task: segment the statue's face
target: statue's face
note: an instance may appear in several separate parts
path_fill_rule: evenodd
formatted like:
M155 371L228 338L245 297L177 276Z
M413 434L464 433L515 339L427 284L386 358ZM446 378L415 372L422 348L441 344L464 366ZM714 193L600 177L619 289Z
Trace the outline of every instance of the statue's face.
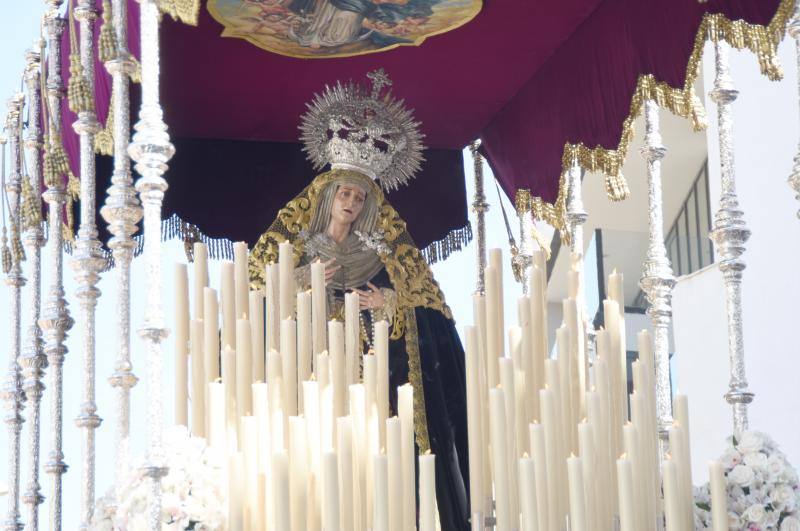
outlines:
M343 224L351 224L357 219L363 208L366 196L366 192L359 187L351 184L342 184L338 188L335 194L331 212L331 216L334 221Z

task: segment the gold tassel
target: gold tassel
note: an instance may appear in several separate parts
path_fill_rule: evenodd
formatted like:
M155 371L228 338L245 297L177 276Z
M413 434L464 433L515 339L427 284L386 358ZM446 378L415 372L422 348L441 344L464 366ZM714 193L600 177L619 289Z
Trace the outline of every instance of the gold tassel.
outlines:
M38 226L41 221L41 210L38 199L35 197L33 187L29 176L25 176L22 180L22 198L21 209L23 226L26 228L34 228Z
M2 227L2 265L3 273L7 275L10 273L12 264L12 256L11 251L8 245L8 239L6 233L6 227Z
M81 112L90 112L94 110L94 102L88 82L83 72L83 68L80 62L80 58L78 54L70 54L70 77L68 83L68 96L69 106L72 111L77 114Z
M24 249L21 240L19 227L19 223L15 221L11 223L10 239L12 255L14 260L19 263L26 260Z
M65 209L66 219L66 223L62 225L62 236L65 241L74 241L74 233L73 229L74 225L73 196L69 192L66 197Z
M59 182L58 179L64 175L71 175L71 171L69 165L67 155L64 149L59 136L55 136L50 141L45 151L44 160L44 170L45 184L49 187L53 187Z
M606 175L605 180L605 185L608 198L615 202L624 200L631 194L626 180L621 171L616 175Z
M99 35L98 54L101 61L105 63L116 58L118 53L117 46L116 35L113 27L111 6L109 0L103 0L102 25L100 29Z

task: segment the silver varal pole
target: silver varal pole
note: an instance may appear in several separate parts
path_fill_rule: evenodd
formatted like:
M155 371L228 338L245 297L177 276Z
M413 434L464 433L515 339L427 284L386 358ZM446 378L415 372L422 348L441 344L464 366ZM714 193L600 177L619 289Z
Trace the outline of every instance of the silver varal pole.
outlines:
M96 223L95 199L96 195L94 137L100 128L94 107L78 111L78 119L72 126L79 136L80 156L80 221L72 263L77 285L76 295L78 299L83 338L82 351L82 396L80 412L75 422L82 432L80 529L88 529L91 524L95 495L95 431L101 424L95 401L95 331L97 301L100 295L97 284L106 262L101 250ZM80 24L80 60L84 77L91 96L94 92L94 22L97 17L94 0L79 0L73 14Z
M470 144L470 148L473 158L474 168L475 190L472 207L477 219L476 241L477 269L476 292L482 294L485 292L485 281L484 274L486 266L486 236L485 215L489 208L484 191L483 158L479 152L480 141L476 140Z
M518 255L515 258L518 262L522 275L523 295L529 295L528 291L530 280L532 274L533 258L535 239L533 235L534 227L533 213L531 209L520 211L517 212L520 226L520 243Z
M44 386L42 382L47 362L43 349L42 331L38 323L41 313L41 249L44 243L44 238L41 222L37 222L29 226L24 234L24 240L29 266L30 278L29 285L29 327L27 332L26 343L20 362L23 379L22 385L28 404L27 426L28 430L27 448L28 452L28 483L22 499L26 507L27 528L33 531L38 530L39 505L43 502L39 480L40 452L40 407ZM25 76L28 98L28 132L25 142L28 153L26 164L32 188L32 193L37 209L41 204L41 176L42 131L40 126L41 110L41 57L38 49L27 52L27 64ZM39 46L40 51L43 46L43 41Z
M675 281L670 262L667 256L663 231L663 210L660 162L667 150L662 144L659 128L659 108L654 100L646 100L644 104L645 118L645 145L639 150L647 165L649 240L647 253L640 285L648 300L647 315L652 319L656 378L656 407L660 456L662 461L667 452L668 438L668 430L673 421L672 414L669 357L669 331L671 319L671 296Z
M147 408L147 442L145 472L150 478L151 486L147 509L149 528L153 531L160 531L161 493L161 478L168 472L162 445L162 433L163 411L161 382L162 360L162 342L169 333L165 327L161 303L162 289L160 228L162 203L167 184L163 176L167 168L167 163L174 153L174 148L170 141L159 100L159 18L158 3L154 0L140 0L141 65L142 104L134 137L129 149L130 156L136 163L136 170L141 176L136 185L144 211L144 252L146 287L146 306L144 323L139 332L145 343L146 352Z
M2 389L2 393L6 409L4 420L7 426L9 443L8 452L9 475L7 500L8 508L4 526L5 531L16 531L22 529L19 510L20 500L20 455L22 418L21 413L23 407L24 395L21 386L20 358L21 350L21 291L26 282L22 272L19 253L14 252L10 271L5 281L11 291L11 336L8 369ZM10 170L5 189L10 209L8 213L9 221L19 229L21 224L20 207L21 181L21 147L20 128L21 114L24 100L22 94L17 94L8 102L7 129L9 136ZM12 228L11 236L12 240L18 236Z
M62 523L62 477L67 469L62 448L63 430L63 362L68 350L64 343L68 332L74 323L69 314L63 286L63 256L62 215L66 201L66 190L60 174L42 195L48 205L48 242L50 282L47 298L39 323L45 339L44 350L47 356L49 367L51 403L49 432L51 440L51 449L44 467L46 473L51 474L50 505L50 531L60 531ZM61 75L61 36L65 27L65 20L57 14L62 0L48 0L49 8L46 18L48 41L48 64L46 85L49 104L49 142L60 142L61 132L61 104L65 93Z
M566 216L569 225L570 237L570 250L573 255L580 255L582 258L584 251L584 242L583 225L586 221L588 217L582 199L582 190L581 175L582 171L578 163L577 159L574 159L568 171L567 176L568 183L567 187Z
M128 149L130 133L130 108L129 89L130 77L136 68L127 46L127 0L112 0L112 18L116 41L116 56L104 64L112 76L113 108L109 111L114 113L113 131L114 145L114 162L111 183L101 214L109 226L109 231L113 236L108 243L114 257L116 285L116 359L113 373L109 379L110 383L115 389L115 467L117 495L119 495L120 482L128 466L130 423L130 389L136 385L138 378L134 375L130 355L130 272L134 249L136 244L132 237L137 232L137 223L142 219L142 210L133 186Z
M726 401L732 406L733 414L734 433L738 434L748 429L747 405L753 400L754 394L749 392L745 372L744 348L743 344L741 291L742 273L746 265L741 256L745 249L744 245L751 234L746 226L743 213L740 209L735 187L735 168L734 163L731 103L737 99L738 92L733 85L728 63L729 48L726 43L719 41L715 43L715 63L716 73L714 87L710 93L712 99L717 105L718 128L721 171L721 193L719 210L715 214L712 231L710 235L715 244L726 292L730 369L729 389L725 396Z
M795 9L792 17L787 27L787 31L792 38L795 39L797 67L797 74L798 94L800 94L800 0L795 5ZM798 152L794 158L792 171L788 181L789 185L794 191L796 199L800 202L800 145L798 145ZM800 209L797 214L800 218Z

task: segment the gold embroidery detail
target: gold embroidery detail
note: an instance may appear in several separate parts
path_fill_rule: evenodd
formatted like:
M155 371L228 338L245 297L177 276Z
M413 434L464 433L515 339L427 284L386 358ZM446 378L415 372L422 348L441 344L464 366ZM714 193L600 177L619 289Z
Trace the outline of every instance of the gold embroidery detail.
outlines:
M168 14L175 20L180 21L188 25L197 26L198 22L199 9L200 5L200 0L157 0L158 6L161 12Z
M405 311L405 320L408 326L405 338L409 370L409 381L413 388L414 429L419 452L423 454L430 449L430 445L426 411L419 345L418 331L415 310L408 307Z

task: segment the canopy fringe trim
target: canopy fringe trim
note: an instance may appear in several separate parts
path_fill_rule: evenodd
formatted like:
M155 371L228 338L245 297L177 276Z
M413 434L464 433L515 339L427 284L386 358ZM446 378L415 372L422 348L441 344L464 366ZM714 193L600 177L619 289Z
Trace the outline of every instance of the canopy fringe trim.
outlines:
M520 214L532 211L535 218L546 222L559 231L562 238L568 240L566 216L566 181L564 175L575 160L584 170L604 174L607 196L611 201L621 201L629 196L629 189L621 170L627 152L634 135L633 123L640 113L645 100L652 99L661 107L678 116L689 119L695 132L703 130L707 127L706 113L702 103L694 90L706 41L716 42L724 41L734 48L740 50L747 49L756 55L762 75L773 81L782 80L783 73L777 53L777 46L786 34L786 29L794 7L794 0L782 0L772 20L766 26L749 23L743 20L732 21L722 14L705 14L695 37L695 43L687 65L686 81L683 88L675 88L649 74L640 76L631 101L631 110L624 123L617 149L608 149L598 146L591 148L581 143L576 144L566 143L562 156L562 171L559 182L559 190L555 203L548 203L540 197L532 196L529 189L518 189L515 198L516 209Z
M423 257L429 265L445 260L452 254L463 249L473 238L471 223L468 221L466 225L460 228L451 230L444 238L432 242L423 249L420 250Z

